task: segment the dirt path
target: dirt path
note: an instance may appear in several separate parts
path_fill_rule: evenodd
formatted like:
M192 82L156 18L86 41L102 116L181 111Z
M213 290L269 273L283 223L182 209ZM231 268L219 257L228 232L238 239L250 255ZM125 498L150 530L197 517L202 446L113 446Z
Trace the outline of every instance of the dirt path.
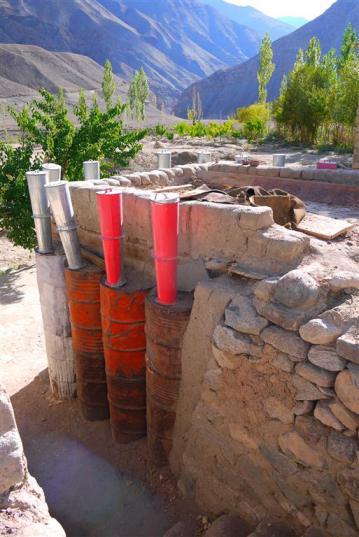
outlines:
M29 470L43 487L52 515L60 521L69 537L161 537L176 521L195 517L191 509L177 497L175 484L169 474L150 471L147 464L146 441L142 440L127 446L116 446L112 441L109 422L88 423L80 415L77 401L62 403L54 400L50 391L35 268L32 263L0 275L0 346L2 350L0 361L0 379L10 393L29 466ZM0 259L15 267L33 261L33 257L23 250L11 247L6 238L0 237Z

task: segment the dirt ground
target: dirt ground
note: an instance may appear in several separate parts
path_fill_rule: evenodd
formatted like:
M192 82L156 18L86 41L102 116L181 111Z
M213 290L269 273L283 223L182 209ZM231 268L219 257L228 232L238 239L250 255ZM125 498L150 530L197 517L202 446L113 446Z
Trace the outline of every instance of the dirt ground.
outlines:
M33 254L12 246L3 233L0 239L0 305L0 346L2 350L0 361L0 380L10 394L28 462L30 472L44 489L51 514L60 521L69 537L160 537L179 519L195 524L197 514L190 505L178 498L175 484L171 476L165 472L152 471L148 464L145 439L126 446L117 446L112 442L109 421L90 423L81 418L77 401L59 402L53 399L49 386L46 357Z
M336 162L339 167L350 168L352 163L352 154L339 154L332 151L319 151L292 145L291 146L274 143L268 143L257 145L253 144L249 144L244 140L237 141L224 139L210 140L203 138L177 137L176 135L173 141L169 141L165 138L159 139L149 137L145 139L142 150L130 164L129 168L122 171L127 173L131 172L142 171L153 169L157 169L157 161L156 150L163 149L169 150L175 153L184 151L192 153L202 150L210 151L212 155L213 160L234 160L236 156L244 152L254 158L259 160L261 164L271 166L273 162L273 154L281 153L286 155L286 162L289 167L315 167L318 160L323 159Z

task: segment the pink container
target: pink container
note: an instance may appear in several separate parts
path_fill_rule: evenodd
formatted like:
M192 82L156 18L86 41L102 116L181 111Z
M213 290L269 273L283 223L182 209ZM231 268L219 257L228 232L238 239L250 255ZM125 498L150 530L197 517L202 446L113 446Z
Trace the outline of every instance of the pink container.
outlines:
M323 162L319 161L318 163L317 161L317 169L329 169L334 170L332 169L337 169L337 164L335 163L327 162Z
M177 283L177 267L178 245L179 223L179 197L175 194L158 194L152 202L152 222L157 288L157 299L160 304L169 305L176 303Z
M123 254L121 251L123 223L122 193L118 191L105 190L97 193L97 198L99 214L99 219L103 244L106 272L106 283L111 287L117 287L123 284Z

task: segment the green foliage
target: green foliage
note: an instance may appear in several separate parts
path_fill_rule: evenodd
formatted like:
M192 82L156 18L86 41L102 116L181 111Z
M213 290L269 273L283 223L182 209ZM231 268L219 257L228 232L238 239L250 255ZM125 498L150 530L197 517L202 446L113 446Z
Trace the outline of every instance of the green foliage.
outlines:
M136 71L133 79L129 87L128 96L127 107L130 113L130 116L138 121L144 121L145 117L145 105L147 100L149 96L149 86L147 77L145 72L143 68L141 67L140 71Z
M265 123L260 120L253 120L251 121L247 121L244 125L243 132L244 136L250 143L253 142L257 141L263 138L265 133Z
M101 161L101 172L104 177L119 167L126 167L142 147L139 142L143 139L146 134L146 130L124 132L122 118L126 106L118 102L103 111L99 108L98 99L94 97L90 106L87 105L84 93L80 93L79 100L73 111L78 121L76 125L69 118L62 91L56 96L46 90L40 89L40 98L33 101L20 112L14 110L10 111L21 131L23 139L34 145L41 146L46 160L55 162L61 165L65 176L71 180L81 180L83 161L92 159Z
M105 63L102 84L102 90L105 103L108 110L112 107L112 99L114 94L116 90L116 85L113 76L112 67L111 62L107 59Z
M235 116L238 121L242 123L245 123L249 121L260 121L264 123L270 120L270 113L268 105L263 104L259 103L255 103L247 107L237 109Z
M28 190L25 175L26 171L40 167L43 161L52 161L61 165L65 177L71 180L81 180L83 176L83 161L92 159L101 161L101 173L103 178L120 167L126 167L142 147L141 142L148 130L124 131L122 117L126 107L119 102L112 104L112 90L107 93L106 111L101 110L96 95L92 100L91 105L87 104L84 92L80 92L79 100L73 111L76 118L76 124L70 119L62 90L56 96L41 88L37 97L20 111L13 109L9 110L20 130L20 144L16 148L3 142L0 143L0 226L6 229L9 237L13 242L26 248L32 248L35 244L34 226ZM109 78L103 84L103 88L108 86ZM108 77L109 70L103 74Z
M214 138L221 137L234 137L238 138L242 137L242 132L236 128L236 121L233 119L227 119L225 122L219 123L213 121L206 123L199 121L193 124L183 121L180 122L175 125L174 130L179 136L202 137Z
M166 125L158 124L155 127L155 136L160 137L162 137L166 135L167 129L165 126Z
M7 230L8 237L14 244L30 249L34 248L36 244L36 239L32 214L31 205L28 193L27 184L25 175L27 171L41 167L42 163L42 154L34 155L34 145L26 141L16 148L3 142L0 142L0 227Z
M259 69L257 73L259 101L262 105L266 102L267 98L267 86L273 74L276 65L272 62L273 58L272 42L268 33L266 33L262 40L260 48L260 64Z
M280 133L289 139L308 144L330 144L350 146L352 139L359 97L359 69L358 36L350 24L344 34L340 56L333 50L322 56L319 39L312 38L305 53L300 50L295 64L289 76L283 79L279 97L273 106L273 111Z

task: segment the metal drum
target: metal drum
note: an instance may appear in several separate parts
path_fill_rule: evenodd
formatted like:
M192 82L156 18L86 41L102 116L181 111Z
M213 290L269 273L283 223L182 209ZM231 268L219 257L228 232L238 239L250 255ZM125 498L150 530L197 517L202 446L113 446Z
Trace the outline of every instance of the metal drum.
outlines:
M146 341L144 328L145 322L145 298L148 290L135 288L129 284L117 289L108 286L103 282L101 286L101 311L108 391L111 425L114 440L119 443L129 443L146 436L146 398L145 375L145 357Z
M151 294L146 300L146 373L147 407L147 430L149 454L152 463L159 467L168 465L170 452L172 448L173 430L176 417L176 410L182 371L181 362L181 354L183 338L189 319L193 301L192 294L186 293L178 293L177 302L173 305L162 305L157 302L155 295Z
M82 413L85 419L92 421L108 419L109 415L104 354L103 349L100 304L100 281L104 273L95 266L91 265L76 271L65 268L65 276L72 329L72 341L76 359L77 391Z

